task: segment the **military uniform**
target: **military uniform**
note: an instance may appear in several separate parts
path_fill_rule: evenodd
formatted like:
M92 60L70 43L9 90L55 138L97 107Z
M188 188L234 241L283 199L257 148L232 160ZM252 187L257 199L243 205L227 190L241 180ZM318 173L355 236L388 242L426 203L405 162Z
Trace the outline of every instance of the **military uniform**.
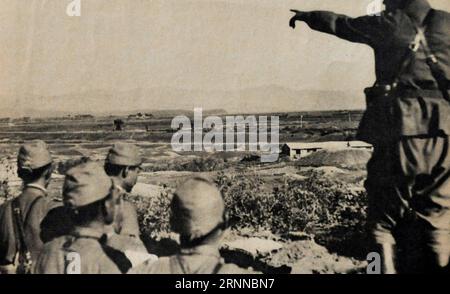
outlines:
M137 213L135 206L127 200L123 199L127 192L122 187L120 184L116 183L116 188L122 193L122 198L119 209L114 222L108 229L108 244L113 247L124 252L128 250L142 252L147 252L146 248L140 238L140 232ZM142 158L140 155L139 149L136 145L127 143L115 143L106 155L105 163L112 165L124 167L139 167L142 163ZM115 177L112 177L116 182Z
M112 226L115 232L121 235L139 238L140 232L137 211L134 205L130 202L124 199L121 200L119 212L117 218ZM127 192L120 186L116 185L116 187L122 194L122 198L125 197Z
M64 274L93 274L104 273L111 274L124 273L131 267L131 263L123 253L106 245L106 222L101 226L90 227L90 220L82 220L88 222L81 226L76 224L73 220L70 224L71 232L58 237L45 244L43 251L39 256L34 269L34 273L43 274L49 273ZM63 188L63 201L66 214L72 216L77 215L88 205L107 199L117 205L119 194L112 181L106 174L103 168L93 161L87 161L67 171Z
M142 260L147 258L154 259L154 256L149 256L145 246L140 238L140 231L138 222L137 211L133 204L123 198L127 192L117 183L117 179L111 177L115 188L120 195L120 200L116 210L116 214L113 223L106 226L105 230L106 236L105 244L128 255L133 264L140 264ZM70 234L73 229L73 224L68 216L67 207L58 207L49 212L47 216L42 223L42 239L47 242L64 235ZM110 150L106 158L106 162L110 164L124 166L139 166L142 162L138 148L132 144L116 143Z
M48 211L57 204L46 198L47 192L45 188L37 185L30 184L25 186L25 188L22 193L18 196L18 203L24 217L24 231L25 241L30 252L32 260L36 260L36 258L43 246L43 242L40 237L40 223L45 217ZM3 216L0 217L6 223L1 226L8 226L9 235L8 233L3 236L9 240L6 243L10 244L6 247L0 249L3 261L0 263L5 264L13 263L17 252L17 241L14 230L14 222L11 202L7 202L2 210Z
M170 257L163 257L156 261L148 261L137 267L132 269L127 273L132 274L255 274L252 270L243 269L233 264L224 263L216 246L198 246L191 250L181 249L181 253Z
M24 242L27 250L31 255L31 261L34 262L43 247L43 242L40 237L40 224L49 210L58 205L58 204L47 198L47 191L45 187L35 183L26 183L22 192L15 200L6 202L0 210L1 229L0 236L0 265L4 265L13 264L17 262L18 249L20 236L15 219L13 208L13 201L16 201L18 207L22 218ZM43 141L36 140L25 144L20 148L18 158L18 168L33 170L43 167L53 162L47 146Z
M223 233L226 221L225 212L225 205L221 194L215 185L202 178L197 177L188 180L179 186L173 197L171 205L172 212L171 223L172 230L180 235L181 243L180 253L169 257L163 257L156 261L150 260L137 267L132 268L128 273L135 274L251 274L256 272L244 269L232 264L225 264L220 255L218 242Z
M140 238L140 233L137 221L137 215L136 210L130 202L126 201L121 201L119 212L117 216L120 217L125 216L120 220L115 222L113 226L109 226L107 230L107 244L111 247L125 253L133 264L134 265L140 264L142 262L142 258L149 258L147 249ZM136 259L131 257L136 253L140 256ZM140 255L145 254L147 255Z
M297 20L306 22L312 29L331 34L348 41L366 44L374 48L377 86L390 87L395 85L396 89L388 99L378 98L389 95L372 93L375 87L366 91L368 106L360 125L358 136L374 145L374 153L368 165L368 176L365 184L369 198L369 220L373 234L378 244L388 244L407 245L409 253L422 251L424 260L411 263L417 266L424 265L431 258L438 259L441 267L448 264L450 253L450 151L449 145L450 123L450 102L445 99L448 94L448 81L450 77L450 13L432 9L426 0L409 0L404 8L389 12L384 12L378 16L365 16L354 18L325 11L299 12ZM442 83L438 83L436 77L430 69L430 56L424 45L416 42L415 55L405 64L405 58L417 37L418 29L426 24L424 36L441 70ZM410 248L414 243L415 249Z
M77 228L69 235L59 237L46 244L40 256L37 261L34 269L34 273L39 274L120 274L125 271L131 266L123 254L111 248L108 248L105 244L104 232L85 228ZM78 261L70 254L75 253L80 256L79 265L74 263ZM128 268L126 266L121 269L119 264L129 264Z

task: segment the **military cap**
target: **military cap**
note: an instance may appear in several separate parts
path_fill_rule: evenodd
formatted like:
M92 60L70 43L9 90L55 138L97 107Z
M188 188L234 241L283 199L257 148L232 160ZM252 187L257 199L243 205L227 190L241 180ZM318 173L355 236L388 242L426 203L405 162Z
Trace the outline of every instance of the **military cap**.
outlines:
M191 240L207 235L209 233L219 225L224 222L224 214L225 208L223 199L221 193L215 185L206 179L199 177L195 177L181 184L176 191L172 200L172 215L171 224L174 231L182 235L190 236Z
M40 140L33 140L22 145L19 150L17 161L18 168L32 170L40 168L52 163L52 158L49 150L47 145L44 141Z
M130 166L139 166L142 162L142 158L140 154L139 149L136 145L127 143L115 143L109 151L106 160L107 163L115 165Z
M86 161L68 170L66 173L63 189L63 201L65 206L75 208L85 206L105 198L110 194L113 188L113 182L107 175L102 167L97 163L93 161Z

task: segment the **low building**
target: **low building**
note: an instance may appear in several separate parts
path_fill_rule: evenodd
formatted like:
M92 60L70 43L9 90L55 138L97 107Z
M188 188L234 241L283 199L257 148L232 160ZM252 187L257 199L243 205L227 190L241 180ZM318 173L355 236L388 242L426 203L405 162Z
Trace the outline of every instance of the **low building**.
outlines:
M326 142L297 142L285 143L281 148L281 154L289 156L291 158L295 159L307 156L311 154L320 150L342 150L350 148L355 149L363 149L372 150L372 145L362 141L330 141Z
M95 117L93 115L89 114L77 114L72 117L73 120L78 120L89 121L87 120L91 121L95 119Z
M361 149L365 149L372 150L373 148L374 147L370 144L363 141L348 141L348 147L352 148Z

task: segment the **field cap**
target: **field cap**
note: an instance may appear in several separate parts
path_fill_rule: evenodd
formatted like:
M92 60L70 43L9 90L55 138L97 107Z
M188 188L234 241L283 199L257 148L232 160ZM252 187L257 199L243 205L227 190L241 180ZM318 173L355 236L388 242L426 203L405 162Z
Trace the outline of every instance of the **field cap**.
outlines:
M225 208L222 196L216 185L206 179L199 177L195 177L184 182L176 191L171 203L172 213L171 223L173 231L185 236L190 236L191 240L205 236L219 225L224 222L224 214Z
M32 170L40 168L52 163L52 158L49 150L47 145L44 141L40 140L34 140L23 144L19 149L17 161L18 168Z
M115 143L109 151L106 160L107 163L115 165L130 166L138 166L142 164L142 158L140 154L139 149L136 145L128 143Z
M67 170L63 188L63 201L65 206L76 208L90 204L103 199L110 194L113 186L112 181L105 172L102 166L93 161L88 161Z

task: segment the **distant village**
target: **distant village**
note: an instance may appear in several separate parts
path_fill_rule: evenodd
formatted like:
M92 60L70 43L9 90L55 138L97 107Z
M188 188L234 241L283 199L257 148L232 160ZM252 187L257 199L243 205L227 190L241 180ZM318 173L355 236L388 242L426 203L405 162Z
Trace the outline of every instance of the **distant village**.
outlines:
M349 140L347 141L334 141L312 142L286 142L280 144L280 154L290 158L294 160L306 157L318 151L325 150L325 151L336 150L363 149L368 150L372 150L374 146L362 141L357 141ZM132 114L120 116L115 116L111 115L106 117L111 119L114 131L124 131L128 122L143 121L158 117L151 113L138 112ZM50 120L47 118L29 117L25 116L20 118L0 118L0 124L12 126L19 124L35 123ZM50 118L53 121L65 121L69 120L76 121L94 121L99 118L89 114L76 114ZM145 125L145 131L150 131L148 125ZM209 131L207 128L203 131Z
M0 124L8 124L13 125L19 123L23 123L38 122L51 120L54 121L80 120L89 121L95 120L97 118L91 114L83 114L69 115L71 114L63 116L49 118L31 117L26 116L17 118L10 118L8 117L0 118ZM150 113L137 113L128 115L127 120L142 120L154 118L154 115ZM109 117L117 117L112 115Z

